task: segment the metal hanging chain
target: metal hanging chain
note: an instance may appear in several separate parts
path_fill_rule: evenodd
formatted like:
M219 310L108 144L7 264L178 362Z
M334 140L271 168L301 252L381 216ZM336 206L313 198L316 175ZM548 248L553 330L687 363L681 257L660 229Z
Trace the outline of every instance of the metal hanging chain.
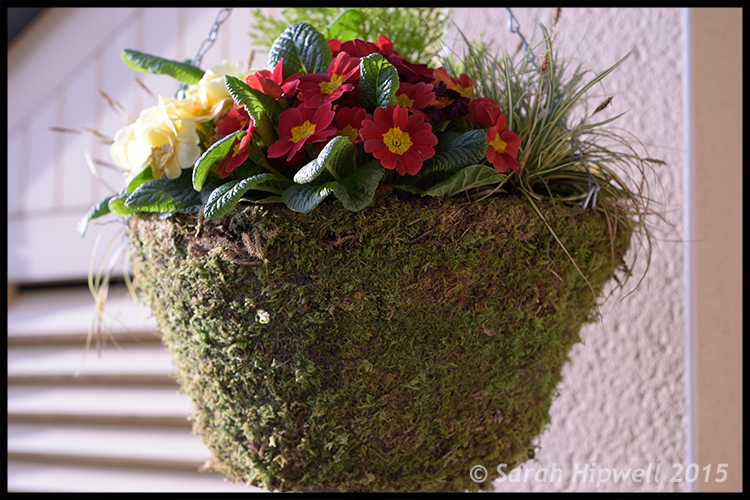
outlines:
M190 62L191 65L199 67L205 54L212 47L216 40L220 26L229 18L233 9L231 8L224 8L219 10L216 16L213 24L207 36L200 45L196 54ZM175 98L179 98L184 97L184 92L187 88L187 84L182 83L175 93Z
M578 140L573 136L571 136L570 141L571 141L571 145L574 149L570 156L575 160L581 162L587 172L588 182L587 194L582 207L585 211L589 206L593 209L596 207L597 195L601 188L595 177L591 172L589 167L584 159L583 159L581 146Z
M583 158L583 153L580 142L572 134L570 138L571 146L571 156L573 160L580 162L587 172L588 182L587 194L584 200L583 207L584 210L588 208L594 209L596 205L597 195L601 188L586 162ZM529 48L529 44L520 31L520 24L516 17L512 13L511 9L506 7L508 14L508 27L510 32L516 34L520 37L523 44L524 55L529 63L536 67L535 57L533 53ZM564 118L561 124L568 131Z
M527 61L536 67L536 63L534 57L533 52L529 51L529 43L521 33L520 30L520 24L516 17L513 14L510 8L506 7L506 9L508 12L508 28L510 32L519 36L523 44L524 55L527 59Z

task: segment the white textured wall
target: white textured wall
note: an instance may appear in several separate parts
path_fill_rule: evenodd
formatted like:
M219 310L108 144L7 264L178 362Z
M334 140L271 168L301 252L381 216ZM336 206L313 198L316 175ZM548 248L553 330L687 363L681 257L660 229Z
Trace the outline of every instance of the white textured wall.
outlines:
M653 199L662 204L658 208L674 226L673 229L654 217L652 264L642 285L630 296L617 292L601 308L604 322L585 326L581 334L585 343L575 346L551 410L551 423L538 440L537 458L523 465L529 481L495 483L497 491L686 491L686 483L669 482L678 470L673 464L686 465L685 339L683 257L683 158L681 20L680 9L562 9L556 42L560 55L599 72L606 69L635 47L635 53L600 85L591 89L593 107L608 95L615 95L606 117L628 111L614 124L636 135L648 149L648 156L666 161L667 166L656 166L657 176L650 179ZM496 40L512 53L520 40L508 30L506 9L454 9L452 20L471 41L484 31L486 39ZM551 27L555 8L512 9L526 39L542 40L535 19ZM651 482L609 481L596 486L596 480L614 470L646 468L652 463ZM544 473L539 470L554 468L562 470L561 482L536 482ZM634 274L640 276L645 269L646 253L640 250ZM455 27L449 31L449 44L462 54ZM578 472L589 466L585 483L581 472L572 481L576 465ZM659 482L654 482L654 470L661 462ZM489 470L498 464L485 464ZM632 290L635 280L626 289Z

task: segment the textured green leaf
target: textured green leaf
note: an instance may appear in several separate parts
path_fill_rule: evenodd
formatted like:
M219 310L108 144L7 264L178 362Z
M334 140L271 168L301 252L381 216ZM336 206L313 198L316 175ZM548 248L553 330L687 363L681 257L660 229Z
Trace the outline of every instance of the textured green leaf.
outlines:
M230 94L236 103L244 106L256 126L267 116L274 123L278 120L278 116L282 111L282 107L275 99L251 87L238 78L230 75L225 75L225 84Z
M317 178L321 173L327 170L337 179L344 177L353 170L356 151L349 138L344 136L337 136L328 143L319 154L318 157L303 167L295 174L294 179L296 183L303 184L311 182Z
M274 174L260 174L252 177L230 181L221 185L212 191L206 204L204 215L207 219L214 219L223 216L236 206L242 197L247 191L256 186L261 185L266 181L275 177Z
M110 213L109 202L115 195L113 195L104 199L92 206L89 210L79 222L77 226L77 232L82 238L85 235L89 222L94 219Z
M235 139L241 139L244 135L246 131L240 130L221 139L210 146L203 155L201 155L195 163L192 174L192 183L193 187L196 191L200 191L203 187L211 168L214 163L223 159L229 154L232 145Z
M166 59L132 50L127 49L122 52L122 59L129 67L139 72L145 72L155 74L166 74L186 84L195 84L199 82L204 74L203 70L190 64Z
M300 22L288 27L274 42L269 51L268 58L268 63L271 68L275 67L278 62L283 58L283 78L287 78L298 71L306 74L315 73L326 73L329 65L332 60L332 53L325 37L308 23Z
M390 104L396 104L395 94L399 87L400 83L396 68L392 65L380 54L375 53L362 58L360 64L360 83L358 93L360 103L371 113L378 107L384 107Z
M350 9L345 11L335 18L327 27L327 39L338 39L343 42L352 40L359 37L364 27L364 19L363 14L358 10Z
M142 184L129 195L125 201L125 207L142 212L168 212L201 204L200 192L193 189L191 173L185 169L179 178L172 180L165 177Z
M505 180L505 175L499 173L492 167L485 165L473 165L468 167L461 169L448 179L424 191L423 196L427 195L441 197L449 197L464 191L474 188L495 184L499 184Z
M206 182L200 192L201 202L204 206L208 201L210 196L213 191L224 183L223 179L216 178L212 178Z
M419 194L423 193L423 190L417 186L405 184L398 184L394 186L394 190L411 194Z
M154 179L151 166L147 165L140 173L129 182L126 188L125 193L131 193L139 186Z
M321 173L325 171L325 167L318 163L317 157L299 169L293 179L296 184L306 184L316 179Z
M359 211L365 208L372 202L377 188L380 182L385 176L385 171L379 161L375 160L363 165L348 176L333 183L333 193L342 203L345 208L352 211Z
M167 212L162 212L158 214L159 220L164 220L168 218L177 213L198 213L202 207L201 203Z
M251 177L260 173L264 173L261 167L248 159L240 165L234 169L233 174L238 178L244 178Z
M424 162L424 166L420 174L435 171L457 171L470 165L476 164L485 157L488 145L485 131L481 129L467 131L463 134L455 133L438 134L439 141L435 148L435 155Z
M287 188L283 193L282 198L285 204L292 210L303 213L308 213L316 207L332 192L334 182L320 184L295 184Z
M280 195L289 187L295 183L287 179L273 175L251 189L264 191Z
M350 139L346 136L337 136L332 139L324 148L317 157L317 161L323 165L337 180L347 176L355 169L356 154L356 150Z
M121 192L109 199L108 206L109 210L119 216L123 217L139 212L139 210L127 207L125 204L125 202L129 194L125 192Z

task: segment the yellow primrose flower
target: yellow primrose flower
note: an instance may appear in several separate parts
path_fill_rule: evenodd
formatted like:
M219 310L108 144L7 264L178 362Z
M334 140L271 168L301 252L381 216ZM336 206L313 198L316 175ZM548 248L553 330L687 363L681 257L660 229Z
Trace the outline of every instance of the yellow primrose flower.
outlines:
M128 178L131 179L140 173L150 163L155 178L161 178L166 174L169 179L180 177L182 169L191 168L202 152L199 143L199 137L193 121L176 119L167 112L167 104L162 96L159 96L159 105L143 110L136 122L121 129L115 136L115 141L110 148L111 155L116 164L128 172Z
M197 84L191 85L187 88L184 99L180 100L169 99L166 101L174 107L168 108L168 112L175 117L200 122L212 120L223 111L231 106L233 101L226 87L224 79L225 75L234 76L244 81L248 73L242 72L238 64L227 61L223 61L221 65L206 70L202 78Z

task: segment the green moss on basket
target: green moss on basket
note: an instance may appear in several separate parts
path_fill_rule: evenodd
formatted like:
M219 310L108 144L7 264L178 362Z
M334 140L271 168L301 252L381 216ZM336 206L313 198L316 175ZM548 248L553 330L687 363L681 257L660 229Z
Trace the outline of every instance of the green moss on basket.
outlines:
M392 195L377 206L352 214L332 202L305 216L280 206L253 206L211 222L186 213L165 221L141 214L130 219L136 282L157 317L178 369L178 382L195 402L194 428L215 455L210 467L232 478L279 490L338 489L344 491L462 491L480 488L468 475L472 465L486 464L493 479L493 467L504 461L512 468L534 456L532 440L549 423L549 408L563 365L583 323L592 319L595 296L526 201L510 196L471 204L435 199L401 199ZM542 205L543 212L598 295L629 246L630 231L619 229L613 248L605 218L560 205Z

